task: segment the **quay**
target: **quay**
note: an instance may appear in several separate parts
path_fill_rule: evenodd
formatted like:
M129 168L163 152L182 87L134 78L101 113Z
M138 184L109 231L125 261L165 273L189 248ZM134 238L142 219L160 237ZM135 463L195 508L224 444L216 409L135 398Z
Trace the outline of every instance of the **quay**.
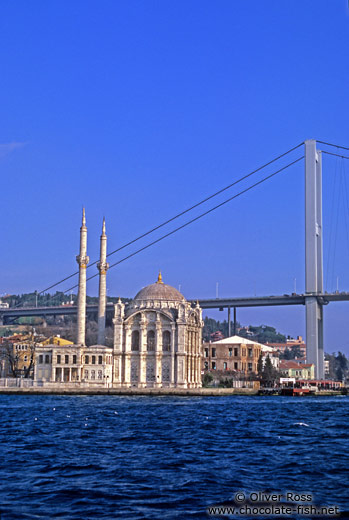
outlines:
M225 396L231 395L240 396L250 396L283 395L279 393L271 393L262 392L257 389L249 388L194 388L190 389L170 388L103 388L99 387L93 388L90 387L82 388L65 387L58 386L54 387L0 387L0 395L101 395L128 396L186 396L190 397ZM327 396L348 395L344 390L322 390L315 393L307 394L304 393L300 396L316 397Z

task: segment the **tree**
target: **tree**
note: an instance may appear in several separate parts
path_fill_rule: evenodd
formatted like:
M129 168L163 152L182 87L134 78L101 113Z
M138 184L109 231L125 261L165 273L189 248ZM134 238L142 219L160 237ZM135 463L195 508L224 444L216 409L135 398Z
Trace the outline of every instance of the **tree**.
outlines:
M291 348L292 359L299 358L303 358L302 353L299 345L293 345Z
M294 359L292 352L287 347L283 353L280 353L280 359L291 360L289 359Z
M3 344L2 351L2 355L3 359L7 362L9 369L10 376L16 378L22 375L26 378L30 377L34 364L34 359L36 343L32 342L29 344L26 350L16 350L15 345L11 342L8 341ZM27 356L27 360L25 360L24 356ZM22 368L24 365L26 368Z
M265 386L274 386L275 381L278 377L278 373L276 369L274 368L270 359L269 354L268 354L266 358L262 375L262 380Z
M202 381L202 385L203 387L207 387L210 386L210 382L211 384L213 380L213 376L211 374L207 373L203 376Z

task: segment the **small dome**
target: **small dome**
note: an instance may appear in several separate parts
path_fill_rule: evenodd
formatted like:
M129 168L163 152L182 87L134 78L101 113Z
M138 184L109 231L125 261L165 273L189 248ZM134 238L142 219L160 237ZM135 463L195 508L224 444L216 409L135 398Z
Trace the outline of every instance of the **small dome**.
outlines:
M135 297L135 300L160 300L175 301L179 302L186 301L184 297L178 290L171 286L163 283L161 273L160 271L157 282L147 286L140 290Z

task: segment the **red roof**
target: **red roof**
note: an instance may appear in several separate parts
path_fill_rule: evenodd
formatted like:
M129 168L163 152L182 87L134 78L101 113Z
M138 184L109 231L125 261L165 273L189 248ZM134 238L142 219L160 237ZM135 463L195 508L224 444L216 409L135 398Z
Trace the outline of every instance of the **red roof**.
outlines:
M301 363L291 360L280 360L280 369L296 369L309 368L313 365L311 364L305 364Z

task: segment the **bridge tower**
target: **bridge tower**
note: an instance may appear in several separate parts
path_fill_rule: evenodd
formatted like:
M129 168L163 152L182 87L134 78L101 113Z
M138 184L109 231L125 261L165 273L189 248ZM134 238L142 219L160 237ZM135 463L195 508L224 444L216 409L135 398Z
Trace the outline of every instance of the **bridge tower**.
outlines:
M321 379L324 377L324 364L323 359L324 355L323 332L323 306L319 301L318 295L323 293L323 237L322 214L322 163L321 152L316 149L316 140L307 140L305 143L305 294L306 316L306 330L307 362L315 364L315 372L316 378Z
M80 254L76 258L79 268L78 302L77 315L77 344L85 346L86 315L86 268L90 258L87 255L87 232L85 212L85 208L83 208L82 223L80 230Z
M99 272L99 292L98 315L98 336L97 343L100 345L104 345L105 341L106 307L107 294L106 291L106 275L109 265L106 260L107 256L107 239L106 232L105 219L103 219L102 232L100 239L100 259L97 265Z

